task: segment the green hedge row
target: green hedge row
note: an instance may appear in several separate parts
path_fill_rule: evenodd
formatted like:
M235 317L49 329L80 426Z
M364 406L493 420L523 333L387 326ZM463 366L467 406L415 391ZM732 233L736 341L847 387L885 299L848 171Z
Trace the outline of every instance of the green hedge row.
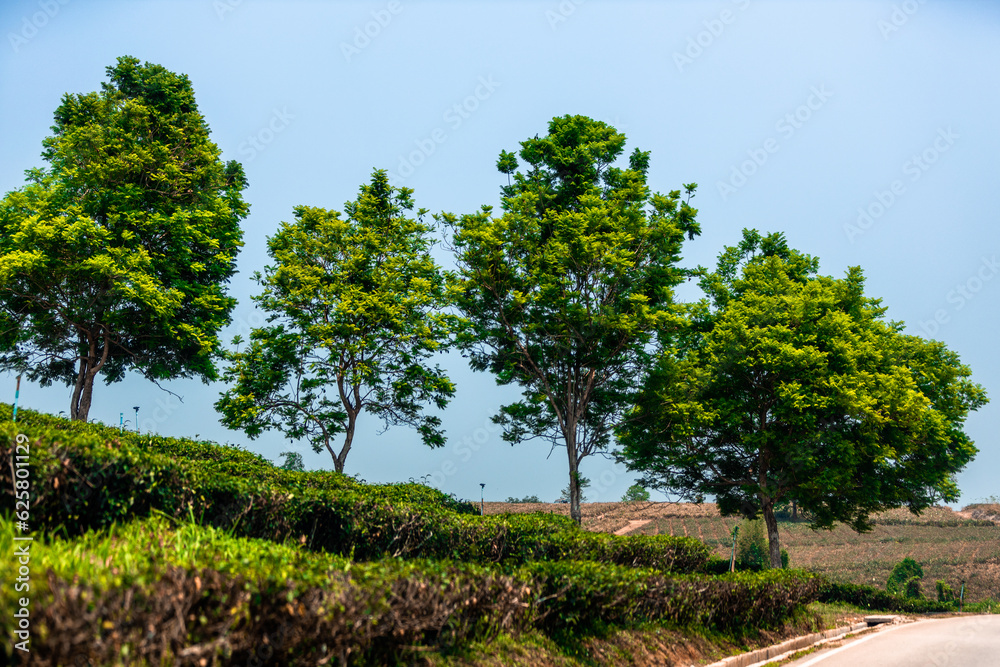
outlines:
M522 569L541 585L540 598L535 602L539 626L551 631L560 628L589 628L598 623L628 625L655 620L681 625L699 625L723 629L772 626L787 618L796 607L816 599L822 582L817 576L803 571L787 570L771 570L760 573L737 573L718 576L692 575L667 575L651 570L617 567L603 563L562 561L527 565Z
M396 664L409 662L423 650L447 648L471 640L485 640L501 632L517 632L531 627L532 594L528 584L495 568L442 562L389 560L359 565L339 556L306 553L292 546L230 537L223 532L187 523L175 531L163 517L153 517L69 541L35 542L32 549L30 664L57 667L85 664L232 665ZM14 616L5 612L0 620L0 632L18 642ZM0 546L12 553L11 522L0 521ZM12 590L0 591L4 609L16 609ZM8 581L14 566L7 558L0 565L3 581ZM21 653L5 642L7 658Z
M22 427L39 427L63 434L66 441L74 441L78 435L87 438L96 437L107 442L118 442L122 448L164 455L174 459L197 462L200 469L208 475L221 474L289 487L294 490L363 491L366 496L386 502L400 502L441 507L460 514L479 515L479 507L467 501L461 501L430 487L414 483L380 484L366 484L346 475L330 471L320 471L304 473L283 470L261 456L235 446L195 440L151 435L141 435L115 427L79 422L23 409L18 412L18 425ZM11 405L0 404L0 422L10 419Z
M36 541L32 553L32 665L68 665L83 656L92 664L112 664L122 656L152 664L237 664L314 665L322 662L390 664L411 662L423 650L438 650L505 632L516 634L527 630L584 632L600 625L628 626L650 622L717 627L764 627L783 620L796 605L813 600L818 582L809 574L788 571L717 578L700 575L671 575L595 562L535 563L506 572L504 568L440 561L390 559L358 564L339 556L305 552L293 546L230 536L223 531L155 516L70 540ZM0 520L0 548L11 553L13 523ZM13 616L0 617L0 631L11 637ZM14 563L0 560L0 572L7 581ZM10 591L0 592L4 607L13 607Z
M842 602L852 604L862 608L883 611L894 611L916 613L957 610L957 603L951 602L946 603L928 599L904 598L871 586L834 582L825 580L819 592L819 602Z
M679 572L702 571L710 553L707 546L692 538L665 536L613 536L582 531L566 517L545 514L486 516L461 514L448 502L434 502L437 492L418 485L370 486L330 473L314 478L315 473L292 473L281 471L248 453L201 443L171 443L165 437L149 445L127 438L111 438L109 434L32 425L26 422L0 424L0 486L11 495L11 459L16 433L24 433L31 440L32 528L71 536L147 515L154 510L229 530L235 534L278 541L297 540L308 548L369 560L389 556L408 558L440 558L479 563L503 563L513 566L537 560L589 560ZM198 459L189 458L193 451L200 452Z

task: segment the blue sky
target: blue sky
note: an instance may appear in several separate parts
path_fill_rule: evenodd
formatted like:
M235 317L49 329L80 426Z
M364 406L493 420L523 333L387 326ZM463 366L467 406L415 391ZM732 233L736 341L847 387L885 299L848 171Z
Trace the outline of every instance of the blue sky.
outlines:
M864 267L869 295L883 298L890 319L906 321L908 331L942 340L959 354L993 398L1000 399L997 341L1000 283L997 169L1000 136L996 123L1000 106L1000 3L911 0L900 2L625 2L569 0L542 2L349 2L8 0L0 5L0 190L21 187L25 168L41 166L40 149L62 94L96 91L117 57L129 54L190 76L202 111L225 158L242 161L250 180L244 247L231 291L240 301L225 340L262 322L248 298L256 291L249 275L266 263L265 240L299 203L341 209L375 168L388 168L396 184L414 188L417 205L434 211L469 212L496 202L505 177L494 169L498 152L545 130L552 116L577 113L608 122L628 136L628 147L651 151L650 184L662 193L695 181L702 236L685 247L686 263L711 266L724 245L738 241L742 227L785 232L792 246L821 258L821 272L839 277L851 265ZM471 373L457 354L443 359L460 391L442 417L450 439L445 449L427 450L410 430L363 421L346 469L372 482L425 478L462 498L477 498L483 482L487 500L534 494L551 501L567 483L565 453L534 442L513 446L503 442L488 419L516 390L496 387L491 375ZM270 433L255 441L221 427L212 406L223 386L186 380L166 384L184 403L134 375L118 385L96 387L91 417L112 424L138 404L141 430L243 444L273 460L290 447L302 452L309 468L333 468L329 457ZM959 478L963 504L1000 493L999 402L972 414L967 428L982 452ZM634 477L610 461L592 457L581 468L593 482L590 500L618 500ZM69 409L68 388L22 385L20 405L53 413ZM4 402L13 398L13 377L4 376Z

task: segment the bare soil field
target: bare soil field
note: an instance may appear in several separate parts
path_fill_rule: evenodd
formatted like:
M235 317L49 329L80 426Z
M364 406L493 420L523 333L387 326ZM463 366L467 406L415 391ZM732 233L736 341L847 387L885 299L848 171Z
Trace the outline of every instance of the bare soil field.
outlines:
M979 504L955 511L947 507L933 507L916 517L904 508L876 515L874 531L860 535L842 524L831 530L811 530L806 522L780 521L779 528L782 545L788 551L791 565L821 573L835 580L883 587L893 566L907 556L920 563L924 571L924 595L934 597L934 581L943 579L957 592L962 581L966 581L966 600L973 601L987 599L1000 600L1000 504ZM718 555L728 558L731 547L731 530L740 520L735 517L722 517L714 504L650 503L583 503L584 527L592 531L622 534L666 534L696 537L715 549ZM484 511L488 514L534 512L569 514L569 504L529 504L485 503Z

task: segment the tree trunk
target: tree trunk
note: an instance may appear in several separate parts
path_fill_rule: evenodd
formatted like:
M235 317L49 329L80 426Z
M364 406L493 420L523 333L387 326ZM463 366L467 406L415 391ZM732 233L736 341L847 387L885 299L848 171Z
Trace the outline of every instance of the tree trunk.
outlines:
M96 373L88 373L81 394L78 410L78 417L80 421L88 422L89 411L91 407L93 388L96 377Z
M106 334L101 338L102 348L100 357L98 357L98 340L89 334L86 342L88 346L88 355L80 359L80 368L71 401L70 419L87 422L92 401L93 386L97 376L107 359L110 349L110 342Z
M575 438L575 433L572 431L566 435L566 444L569 461L569 472L570 482L569 486L570 494L570 516L578 525L582 525L581 496L581 492L578 473L579 461L577 454Z
M78 420L79 405L81 396L87 375L88 363L88 358L80 358L80 366L73 392L71 398L71 402L69 414L71 420ZM83 419L86 420L86 415Z
M347 456L351 448L356 423L357 413L349 410L348 415L348 423L345 432L345 440L340 452L334 459L335 468L336 472L343 473Z
M768 499L762 502L762 511L767 529L769 549L770 567L776 569L782 568L778 527L774 511L772 500Z

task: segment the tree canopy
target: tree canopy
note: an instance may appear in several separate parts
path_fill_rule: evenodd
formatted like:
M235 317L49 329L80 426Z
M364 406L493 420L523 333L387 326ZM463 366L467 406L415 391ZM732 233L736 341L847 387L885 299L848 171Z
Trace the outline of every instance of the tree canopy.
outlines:
M613 429L631 402L636 378L642 375L658 333L673 327L678 316L673 300L673 288L690 274L677 266L683 241L700 233L695 210L687 203L697 187L693 183L666 195L652 193L647 186L649 154L635 149L624 168L614 165L624 151L625 136L603 123L578 115L552 119L547 136L523 140L518 155L503 150L496 166L509 180L502 188L502 214L494 217L491 206L460 217L443 213L443 219L455 229L453 239L462 287L457 303L470 324L458 339L475 370L494 372L499 384L519 384L524 399L503 407L493 420L504 427L503 439L513 443L537 437L566 448L569 463L571 515L580 521L579 462L609 446ZM519 173L517 155L528 165Z
M421 221L426 211L418 210L416 220L405 215L414 207L411 188L392 188L383 169L374 171L370 184L362 185L357 200L345 203L344 213L303 205L295 208L295 223L285 223L268 242L268 252L274 263L253 277L264 289L254 300L267 312L270 325L252 330L248 347L232 354L224 379L234 384L216 404L225 426L242 429L252 439L268 429L278 429L293 439L307 438L315 451L328 450L338 472L342 472L352 444L358 417L365 410L392 424L408 424L418 429L425 444L433 447L445 444L439 417L422 413L426 402L443 409L454 392L454 386L440 368L427 366L428 357L448 347L457 319L444 312L451 300L445 276L430 255L430 226ZM333 449L333 437L342 432L345 437L338 452Z
M643 484L699 502L714 495L722 514L742 514L750 519L762 513L768 528L771 566L780 567L780 550L774 504L792 498L811 515L813 527L828 527L844 521L860 532L871 528L870 514L903 505L916 513L940 500L955 501L959 494L953 478L978 451L962 429L967 413L987 403L984 389L970 381L970 370L941 343L903 334L901 323L884 321L881 301L864 296L864 274L855 266L841 279L817 275L818 261L789 248L780 233L762 237L754 231L745 231L742 243L721 253L717 270L701 281L708 296L673 350L661 356L629 420L621 428L622 455L631 469L644 472Z
M209 382L217 377L215 363L221 350L217 332L227 324L236 301L227 295L226 285L234 273L236 257L243 241L239 222L249 213L241 194L247 184L241 165L223 161L196 104L189 78L127 56L107 68L108 80L99 92L65 95L56 111L53 135L43 140L46 167L27 170L27 186L7 194L0 203L0 368L21 373L45 386L58 381L73 387L70 417L86 421L91 404L94 380L100 374L107 383L120 381L130 369L153 381L194 376Z

